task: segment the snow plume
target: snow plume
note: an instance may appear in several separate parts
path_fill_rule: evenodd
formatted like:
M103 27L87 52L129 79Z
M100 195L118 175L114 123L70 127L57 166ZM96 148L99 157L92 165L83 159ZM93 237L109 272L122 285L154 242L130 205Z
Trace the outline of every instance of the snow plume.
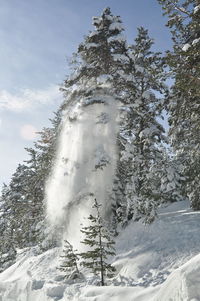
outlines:
M90 102L86 99L82 99L77 105L72 108L67 110L63 115L63 122L62 127L55 165L51 177L48 182L46 187L47 209L47 215L51 225L55 229L63 229L64 237L68 239L75 247L80 249L80 239L81 241L80 230L81 224L85 225L87 222L87 218L91 212L91 208L95 197L102 206L102 213L105 218L110 214L112 186L116 162L116 137L117 127L116 123L117 109L116 100L112 97L104 96L104 102L101 94L101 97Z

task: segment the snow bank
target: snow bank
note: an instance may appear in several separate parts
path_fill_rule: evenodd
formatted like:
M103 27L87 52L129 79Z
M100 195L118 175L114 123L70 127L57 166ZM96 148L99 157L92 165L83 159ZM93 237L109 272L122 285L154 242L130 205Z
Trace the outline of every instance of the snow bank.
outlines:
M132 223L122 232L117 241L117 255L114 264L118 271L117 279L121 282L120 277L128 280L129 285L140 285L146 287L150 285L158 285L164 282L171 272L185 263L200 252L200 242L199 237L200 225L199 220L200 216L200 212L189 209L189 204L186 202L177 202L165 208L161 208L157 219L153 224L145 226L142 222Z
M87 287L83 290L82 295L78 301L84 301L88 300L93 301L108 301L106 300L113 301L142 301L146 300L151 301L152 298L155 293L156 289L154 288L150 288L145 290L141 288L135 287L119 287L111 286L109 287Z
M55 281L58 272L56 268L58 265L58 257L60 250L57 248L48 251L42 254L38 255L37 248L33 248L30 250L18 255L18 261L12 266L7 269L7 270L0 274L0 301L47 301L52 300L52 296L56 300L62 299L66 285Z
M167 301L171 300L176 301L200 301L200 255L197 255L185 264L180 268L179 268L170 275L166 282L162 285L160 290L157 295L152 301Z
M57 268L59 265L59 255L60 251L57 247L42 254L38 254L37 248L22 251L18 255L18 259L16 263L0 274L0 301L54 301L58 300L63 301L119 301L200 301L200 254L199 256L200 245L199 232L200 234L199 212L194 212L190 209L188 202L179 202L171 205L165 208L161 208L157 219L152 225L146 226L141 222L131 223L121 233L117 238L116 244L117 254L113 261L113 263L117 270L116 276L104 287L94 286L91 278L87 274L85 281L72 284L71 285L65 281Z

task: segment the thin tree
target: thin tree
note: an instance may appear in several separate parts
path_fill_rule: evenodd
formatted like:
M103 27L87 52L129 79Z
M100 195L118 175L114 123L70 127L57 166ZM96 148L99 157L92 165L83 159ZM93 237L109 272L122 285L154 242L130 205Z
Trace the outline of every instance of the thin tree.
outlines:
M112 239L110 234L108 230L104 225L105 221L102 218L99 210L101 206L95 198L93 207L96 212L96 216L91 214L88 218L90 225L82 228L81 231L85 236L84 240L81 242L90 248L86 251L79 254L83 260L81 264L82 266L87 268L91 270L96 275L100 273L101 282L101 286L105 286L105 276L110 277L114 276L115 269L112 265L107 262L108 256L115 256L115 251L114 246L115 242Z

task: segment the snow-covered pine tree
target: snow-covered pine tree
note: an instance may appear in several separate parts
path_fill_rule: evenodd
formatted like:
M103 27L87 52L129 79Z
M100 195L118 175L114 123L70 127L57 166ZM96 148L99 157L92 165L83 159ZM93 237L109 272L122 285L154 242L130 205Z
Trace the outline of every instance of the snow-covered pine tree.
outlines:
M105 225L105 221L102 218L99 210L101 206L95 198L95 201L93 207L97 213L94 215L90 214L88 218L89 226L83 227L80 231L86 236L81 243L85 244L89 248L88 250L79 254L82 259L81 265L89 269L96 275L100 274L101 284L103 287L105 284L105 277L111 277L114 275L115 269L112 265L107 262L109 256L115 256L115 251L114 247L115 243L111 236L111 235Z
M13 228L13 220L14 214L12 204L9 196L10 192L9 187L4 184L2 190L2 194L0 198L0 272L1 272L14 263L16 258L16 252L13 234L14 229Z
M86 110L88 105L101 104L109 105L109 102L114 99L118 107L122 103L127 103L128 101L127 87L132 81L132 77L129 72L130 66L130 59L128 55L128 50L125 38L122 31L124 31L120 17L112 15L110 8L106 8L100 17L93 17L93 23L95 30L90 33L80 45L77 52L74 56L74 60L72 66L75 68L72 74L64 83L62 88L66 100L65 105L67 107L74 107L78 104L82 106L82 108ZM121 174L122 174L121 163L118 159L117 168L113 196L109 199L113 198L113 204L115 208L119 207L119 204L124 195L124 186ZM102 114L97 122L106 123L110 122L109 118L106 114ZM109 160L105 159L104 155L102 162L105 165L109 164ZM77 118L73 116L68 118L73 122ZM100 164L96 164L96 168L101 167L104 165ZM121 142L118 138L119 148Z
M182 170L183 170L182 164L180 160L180 158L178 158L168 150L167 152L164 151L165 155L163 159L163 164L161 167L162 178L161 179L161 189L162 193L161 202L165 203L168 202L174 202L181 201L185 199L186 199L186 194L184 188L185 178L182 174Z
M174 82L169 99L168 109L170 114L170 129L169 133L172 145L177 157L183 163L183 173L186 180L186 191L193 209L200 210L200 188L199 184L200 178L200 117L199 113L200 107L200 24L200 0L177 1L167 0L161 0L158 2L162 5L165 15L168 15L169 20L167 25L172 29L172 38L174 43L173 51L168 52L167 60L174 76Z
M12 176L11 180L8 186L4 186L2 190L1 201L1 221L2 225L1 230L1 246L0 251L2 255L4 262L11 260L5 256L8 254L14 254L13 259L15 256L15 248L19 248L30 247L39 244L44 238L43 229L45 225L44 218L44 194L45 182L50 172L53 161L55 155L57 134L60 122L60 116L62 109L59 109L52 121L52 128L45 128L40 132L41 137L35 144L35 148L26 148L30 158L25 163L27 164L19 164L16 170Z
M134 45L130 46L131 72L133 75L133 80L132 87L129 85L129 102L124 106L123 123L121 123L121 130L120 134L124 148L122 152L121 160L123 164L126 175L126 186L125 191L127 203L125 207L126 211L126 216L124 222L132 218L137 219L144 216L146 222L151 222L155 217L156 208L160 201L161 197L161 167L163 163L163 143L168 143L164 134L165 130L158 120L161 114L163 107L163 100L157 95L162 95L167 92L165 84L166 77L163 60L159 53L154 53L151 49L154 41L148 36L148 31L141 27L138 30L138 34Z
M122 93L121 87L127 82L127 69L129 66L129 58L127 54L127 47L126 40L123 34L124 31L120 17L112 15L110 8L106 8L100 17L93 17L93 24L96 29L86 36L84 42L79 45L78 51L74 56L74 73L64 82L64 92L66 88L78 83L80 86L80 81L92 79L97 83L104 81L108 81L116 84L112 87L115 91ZM84 94L92 97L92 90L87 89ZM75 93L76 95L82 92L76 89Z
M10 235L15 247L22 248L28 245L29 243L28 235L30 223L29 221L30 213L29 208L30 210L29 203L25 197L28 189L27 182L30 175L28 168L25 164L19 164L16 170L12 176L11 180L7 188L7 194L2 193L2 198L4 202L6 202L9 207L7 219L9 220L10 228L11 228Z
M62 258L62 262L59 268L59 270L60 270L65 273L65 277L68 278L77 278L80 274L78 266L78 262L79 258L76 250L74 250L72 245L71 245L69 241L65 240L64 241L63 255L59 256Z
M34 143L34 148L25 148L29 154L29 160L26 161L29 170L31 170L32 175L29 179L28 188L28 192L26 197L30 202L31 222L30 233L29 235L32 245L39 244L41 248L45 248L43 242L46 238L46 233L48 225L45 219L45 205L44 201L45 195L45 188L46 182L49 177L51 173L55 158L58 136L59 136L61 120L62 110L62 104L54 114L54 118L50 119L52 126L43 128L38 134L40 135L39 139ZM54 243L49 241L48 246L49 248L52 243L54 246Z

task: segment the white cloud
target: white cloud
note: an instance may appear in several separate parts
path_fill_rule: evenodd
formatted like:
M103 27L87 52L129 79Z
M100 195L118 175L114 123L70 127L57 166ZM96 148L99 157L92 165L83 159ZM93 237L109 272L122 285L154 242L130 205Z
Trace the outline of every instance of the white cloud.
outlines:
M28 111L41 106L47 105L58 102L62 99L62 95L59 90L59 88L57 85L53 85L45 89L36 90L26 89L20 90L17 94L11 93L8 91L4 90L0 90L0 109L2 110L6 110L16 112L21 112Z
M36 138L37 134L37 130L33 125L29 124L26 124L22 126L20 130L20 134L23 139L28 140L34 140Z

